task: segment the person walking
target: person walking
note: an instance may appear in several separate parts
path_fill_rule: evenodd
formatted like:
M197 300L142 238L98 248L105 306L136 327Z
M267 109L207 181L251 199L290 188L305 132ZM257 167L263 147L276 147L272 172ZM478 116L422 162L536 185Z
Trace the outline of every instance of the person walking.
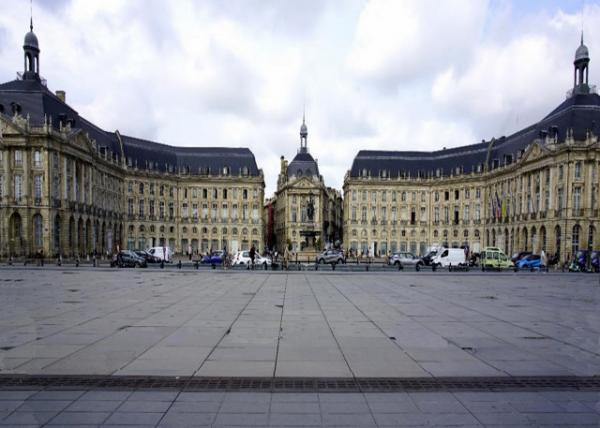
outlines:
M252 268L254 271L255 265L255 259L256 253L256 249L253 244L249 252L250 257L251 261Z
M190 245L188 245L188 251L189 259L191 262L192 258L192 246Z

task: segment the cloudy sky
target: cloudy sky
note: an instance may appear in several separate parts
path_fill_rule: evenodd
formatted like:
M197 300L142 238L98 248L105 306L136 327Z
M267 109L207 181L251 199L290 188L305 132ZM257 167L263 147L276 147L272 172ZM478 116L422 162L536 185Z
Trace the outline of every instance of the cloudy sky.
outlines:
M538 120L559 104L572 84L572 62L582 26L591 57L590 83L600 82L600 41L600 4L589 1L548 1L308 0L217 0L213 1L115 0L34 0L34 28L41 45L40 69L51 90L66 89L68 103L85 117L105 129L173 145L250 147L265 175L268 196L274 191L281 154L291 160L299 145L299 131L304 105L309 133L308 147L318 161L326 184L338 188L359 149L428 150L474 143L511 133ZM0 1L0 81L12 80L23 64L21 47L29 22L29 0Z

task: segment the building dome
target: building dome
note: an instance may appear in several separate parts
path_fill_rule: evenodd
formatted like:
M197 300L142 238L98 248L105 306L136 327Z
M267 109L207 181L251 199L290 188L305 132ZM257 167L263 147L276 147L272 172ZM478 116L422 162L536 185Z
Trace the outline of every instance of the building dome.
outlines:
M38 39L34 32L32 30L26 34L24 40L24 48L28 48L39 49Z
M300 135L303 136L307 136L307 127L304 121L303 122L300 129Z
M582 33L581 39L581 43L579 47L577 49L575 55L575 60L576 62L582 60L589 60L589 51L587 47L583 42L583 35Z

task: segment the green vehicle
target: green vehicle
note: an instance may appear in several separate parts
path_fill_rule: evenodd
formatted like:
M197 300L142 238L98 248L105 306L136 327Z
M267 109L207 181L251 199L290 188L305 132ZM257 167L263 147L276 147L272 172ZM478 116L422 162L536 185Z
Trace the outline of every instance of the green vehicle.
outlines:
M513 268L513 265L510 259L499 248L493 247L485 247L481 253L481 267L482 271L494 269L495 270L499 270Z

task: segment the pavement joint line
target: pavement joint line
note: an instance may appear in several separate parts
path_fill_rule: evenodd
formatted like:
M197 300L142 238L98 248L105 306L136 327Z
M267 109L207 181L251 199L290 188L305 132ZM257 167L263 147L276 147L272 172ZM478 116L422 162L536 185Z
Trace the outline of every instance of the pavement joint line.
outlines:
M338 339L335 334L327 316L315 292L311 283L305 275L305 280L309 287L319 309L326 323L334 341L335 341L338 350L342 356L347 367L349 372L352 374L352 378L356 380L356 376L346 356L343 351Z
M228 334L230 333L232 328L250 304L256 297L266 283L270 276L267 274L256 290L250 297L248 300L238 313L237 315L230 324L228 329L222 336L214 346L205 358L200 365L197 370L194 371L193 376L189 379L192 379L194 376L202 367L215 351Z
M280 319L279 326L279 330L277 342L275 359L273 371L273 377L277 376L276 375L277 368L279 357L279 353L280 345L282 337L283 329L283 317L285 308L285 304L287 291L288 281L288 277L286 277L284 285L283 299L282 302Z

